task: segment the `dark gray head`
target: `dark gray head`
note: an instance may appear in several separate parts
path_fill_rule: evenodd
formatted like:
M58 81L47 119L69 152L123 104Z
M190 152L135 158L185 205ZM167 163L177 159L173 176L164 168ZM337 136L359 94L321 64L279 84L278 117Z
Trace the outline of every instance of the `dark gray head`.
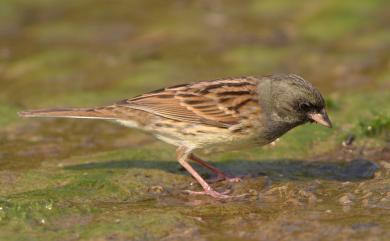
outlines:
M320 93L312 84L301 77L293 74L281 74L279 75L273 75L264 77L262 82L259 86L259 90L266 95L270 95L266 98L268 102L266 106L269 118L273 121L279 123L284 123L288 126L293 127L308 122L315 122L328 127L332 126L325 109L325 101ZM265 99L262 95L263 100Z

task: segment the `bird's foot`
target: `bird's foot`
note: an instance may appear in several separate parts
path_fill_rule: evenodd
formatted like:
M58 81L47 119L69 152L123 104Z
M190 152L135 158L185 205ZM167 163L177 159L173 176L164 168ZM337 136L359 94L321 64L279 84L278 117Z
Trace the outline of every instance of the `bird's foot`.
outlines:
M242 181L242 177L240 176L231 176L224 174L220 174L215 177L207 180L208 183L215 183L223 181L227 181L231 183L237 183Z
M190 195L206 195L210 196L214 198L221 199L229 199L242 197L247 196L247 194L237 195L227 195L232 191L228 190L224 192L220 193L212 189L211 190L199 191L185 190L184 192Z
M215 198L221 199L225 199L232 198L232 196L226 194L230 193L230 190L228 190L224 192L220 193L212 189L209 190L202 191L198 191L186 190L184 192L190 195L207 195L211 196Z

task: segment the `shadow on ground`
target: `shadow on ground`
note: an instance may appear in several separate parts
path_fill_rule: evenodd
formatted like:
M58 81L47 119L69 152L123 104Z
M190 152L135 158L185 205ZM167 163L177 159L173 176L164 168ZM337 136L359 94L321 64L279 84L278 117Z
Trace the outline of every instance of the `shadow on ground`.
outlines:
M237 175L249 175L252 177L267 176L273 180L284 181L304 179L319 179L343 181L358 181L372 178L378 168L377 164L371 161L363 159L357 159L347 162L328 162L316 161L294 160L266 160L250 161L244 160L230 161L214 164L219 168L230 174ZM186 172L180 168L177 162L169 161L158 161L150 160L146 161L136 160L122 160L118 161L98 162L68 166L64 169L75 170L102 169L128 169L133 168L154 169L158 169L173 173L178 173L183 174Z

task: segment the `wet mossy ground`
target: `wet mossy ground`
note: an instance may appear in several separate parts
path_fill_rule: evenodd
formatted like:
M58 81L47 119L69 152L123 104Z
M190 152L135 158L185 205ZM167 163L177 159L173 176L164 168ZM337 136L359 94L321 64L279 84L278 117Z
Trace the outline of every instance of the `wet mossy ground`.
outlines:
M108 1L1 0L0 8L0 240L388 240L390 236L390 56L389 5L386 0L363 1L249 1L245 4L239 1ZM207 197L188 196L181 191L188 189L199 190L198 186L174 159L174 149L142 133L103 121L40 119L19 119L15 112L25 109L49 107L92 106L105 104L165 86L205 79L213 79L227 76L262 75L277 72L295 72L312 81L325 94L334 128L330 130L316 125L306 125L295 129L281 138L274 145L241 151L204 155L227 173L244 176L242 182L213 184L217 190L250 195L228 201L220 201ZM206 177L213 176L198 166L194 165Z

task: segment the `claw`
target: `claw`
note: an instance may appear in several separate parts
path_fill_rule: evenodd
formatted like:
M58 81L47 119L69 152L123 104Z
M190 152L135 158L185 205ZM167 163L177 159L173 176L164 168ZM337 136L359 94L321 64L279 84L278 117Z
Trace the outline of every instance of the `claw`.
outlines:
M207 180L208 183L215 183L223 181L225 181L225 180L231 183L237 183L242 181L242 178L240 177L231 177L227 175L218 175L218 176L214 178L208 179Z
M222 199L226 199L234 197L226 194L230 193L230 190L228 190L224 192L220 193L216 191L212 190L204 191L199 191L185 190L184 192L190 195L207 195L211 196L215 198Z
M180 146L177 150L177 158L179 162L195 179L202 187L205 190L199 192L187 190L186 192L191 195L208 195L220 199L225 199L232 198L238 196L231 196L227 195L230 191L222 193L217 192L211 188L211 187L199 174L188 162L188 159L192 159L211 170L215 173L220 177L224 179L228 179L226 175L221 171L205 162L191 153L191 149L185 146ZM232 178L233 181L238 181L238 179ZM245 196L246 195L240 195Z
M226 195L232 191L228 190L224 192L220 193L216 191L212 190L204 191L199 191L185 190L184 192L190 195L206 195L219 199L228 199L244 197L249 195L250 194L232 195Z

